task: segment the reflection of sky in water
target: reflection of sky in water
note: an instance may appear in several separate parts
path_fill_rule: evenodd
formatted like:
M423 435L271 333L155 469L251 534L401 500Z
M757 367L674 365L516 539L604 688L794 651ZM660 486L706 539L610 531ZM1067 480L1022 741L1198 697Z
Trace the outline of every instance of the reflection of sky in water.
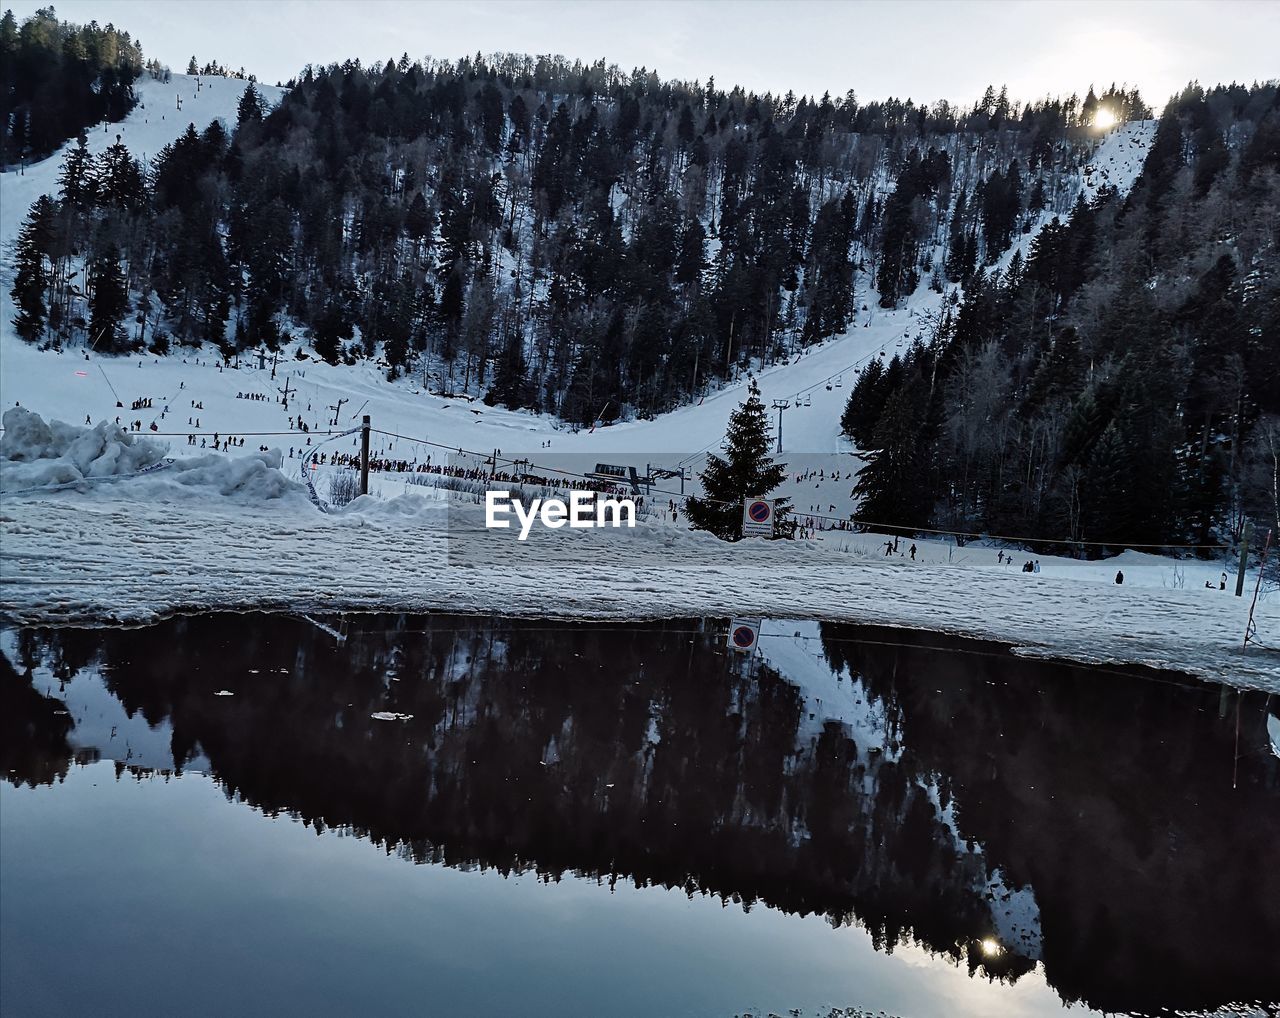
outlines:
M0 898L4 905L5 1002L22 1014L391 1014L722 1015L852 1007L922 1018L934 1015L1029 1016L1060 1013L1061 1004L1037 971L1011 986L988 982L912 946L878 954L864 931L757 907L751 911L674 891L569 878L547 885L531 874L504 880L498 873L409 864L355 837L316 833L295 820L269 818L226 797L206 776L115 780L112 764L73 768L64 783L34 790L0 785L4 822Z

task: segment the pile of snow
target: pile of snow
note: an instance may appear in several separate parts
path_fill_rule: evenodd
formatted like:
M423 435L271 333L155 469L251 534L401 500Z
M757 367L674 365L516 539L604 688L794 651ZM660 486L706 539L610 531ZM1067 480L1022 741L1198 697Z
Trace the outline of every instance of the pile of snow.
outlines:
M176 493L214 494L246 501L276 499L303 491L302 486L288 480L281 471L282 457L278 450L232 458L211 453L188 459L166 459L167 445L141 434L133 434L105 421L93 427L79 427L55 420L47 423L41 416L22 407L12 407L3 416L4 435L0 439L0 491L7 494L40 493L66 488L84 491L99 481L131 479L130 493L150 499Z
M212 453L190 459L173 461L167 470L146 482L154 494L161 495L183 492L208 493L249 502L282 498L292 494L304 494L302 485L289 480L281 470L283 459L279 449L232 458Z
M0 491L11 492L24 489L73 484L87 480L130 475L154 468L163 460L166 446L150 438L131 434L105 421L92 428L77 427L57 420L48 423L39 415L20 407L12 407L3 416L4 435L0 440Z

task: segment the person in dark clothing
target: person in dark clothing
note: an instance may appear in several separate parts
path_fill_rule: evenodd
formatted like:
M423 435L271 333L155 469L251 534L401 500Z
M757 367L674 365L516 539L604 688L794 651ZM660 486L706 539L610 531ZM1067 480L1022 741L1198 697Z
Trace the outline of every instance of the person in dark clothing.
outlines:
M911 560L915 562L917 550L917 546L913 543L910 547L909 551Z
M1115 583L1118 585L1123 584L1124 581L1123 572L1118 570L1115 579Z

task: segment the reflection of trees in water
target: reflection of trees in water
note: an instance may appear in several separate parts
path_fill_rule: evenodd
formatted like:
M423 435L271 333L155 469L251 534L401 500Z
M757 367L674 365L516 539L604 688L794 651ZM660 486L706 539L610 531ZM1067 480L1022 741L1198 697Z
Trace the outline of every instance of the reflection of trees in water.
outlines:
M0 654L0 770L14 786L50 784L66 775L73 754L66 739L73 723L57 700L43 696L32 686L29 674L20 676L6 657Z
M903 762L918 773L934 773L955 801L959 833L982 844L988 861L1016 883L1033 886L1040 910L1046 975L1067 999L1084 998L1101 1009L1212 1008L1236 1000L1277 1000L1280 988L1280 765L1267 749L1265 695L1241 696L1237 787L1233 788L1237 695L1164 673L1140 679L1064 665L1032 665L1005 654L991 656L866 645L867 631L824 624L824 647L832 667L849 667L897 710L904 743Z
M937 654L851 643L860 631L824 626L824 645L835 666L849 664L885 704L906 746L895 761L868 753L840 725L828 724L813 743L796 747L803 698L766 666L752 674L721 649L722 633L687 622L620 627L375 616L357 618L345 645L298 619L250 616L179 619L138 631L25 631L18 640L24 666L39 663L65 675L101 659L113 694L152 723L170 719L177 767L202 751L228 794L321 827L345 827L413 860L647 882L866 925L881 950L911 941L1013 979L1034 964L1015 950L985 959L977 945L994 931L984 882L997 865L1010 885L1031 884L1040 905L1048 977L1066 997L1098 1004L1121 999L1138 1009L1177 999L1209 1003L1264 994L1262 952L1277 942L1265 895L1277 877L1261 872L1276 815L1276 768L1253 756L1244 761L1238 800L1222 791L1216 694L995 658ZM984 851L967 852L940 819L928 788L945 804L954 797L960 833ZM1199 950L1186 919L1206 920L1218 941ZM1269 813L1253 838L1243 831L1240 808ZM370 720L376 710L413 714L406 724ZM1234 933L1217 920L1235 910L1245 921ZM1184 808L1188 787L1206 808Z

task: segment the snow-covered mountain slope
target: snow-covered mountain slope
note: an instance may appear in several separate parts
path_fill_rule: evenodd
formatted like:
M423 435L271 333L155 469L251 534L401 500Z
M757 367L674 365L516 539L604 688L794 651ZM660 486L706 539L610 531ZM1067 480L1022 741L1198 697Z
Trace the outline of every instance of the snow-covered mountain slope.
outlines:
M278 365L273 380L250 355L234 370L219 370L213 351L165 357L118 358L37 352L12 336L12 305L6 286L0 300L1 406L21 403L48 416L75 422L121 418L179 434L176 446L186 445L186 433L208 441L214 435L293 431L298 436L270 436L269 445L304 447L297 414L314 431L323 429L342 400L338 429L353 426L362 412L370 414L376 428L450 447L546 461L550 453L573 454L625 465L700 468L704 452L720 444L728 416L742 400L745 376L701 400L650 421L634 420L575 434L551 418L426 395L412 378L389 383L375 363L335 367L313 360ZM931 336L944 298L923 284L901 310L883 310L866 275L857 280L856 320L845 334L761 372L758 377L766 407L785 399L782 447L795 475L807 475L783 489L801 512L844 518L853 510L851 475L860 463L839 430L839 418L858 372L872 357L891 358L916 339ZM148 158L194 123L199 129L216 117L232 127L244 81L178 76L166 84L148 78L139 84L140 103L124 122L89 132L90 146L97 152L120 136L136 156ZM1155 121L1123 125L1105 138L1080 173L1077 188L1092 196L1103 183L1126 191L1139 171ZM35 196L56 190L63 152L1 180L0 255L10 257L18 226ZM423 460L433 447L390 439L380 449L390 457ZM141 397L152 401L150 413L120 412ZM282 90L258 85L268 102L278 101ZM287 407L277 400L286 381L293 395ZM1020 236L1019 245L1027 246L1034 232ZM263 401L236 397L245 394L268 397Z
M256 356L241 357L239 368L220 369L215 353L117 358L75 351L61 354L41 351L6 334L0 378L0 406L20 405L68 422L136 421L170 435L175 453L183 454L188 433L200 440L259 432L284 433L251 439L251 444L302 450L307 439L296 427L299 415L313 433L326 430L340 399L339 431L356 425L368 413L375 428L435 444L379 438L373 452L396 458L439 461L447 450L501 451L504 459L526 458L539 465L580 472L600 461L627 465L701 469L705 453L722 442L728 417L744 397L745 379L706 397L703 401L648 421L634 421L574 433L550 417L486 406L481 402L430 396L411 380L388 383L377 365L333 366L314 360L281 359L272 380L269 360L259 369ZM942 297L925 289L904 310L879 310L872 292L861 322L839 337L758 375L765 406L784 399L792 405L783 415L783 453L796 473L814 470L814 478L789 483L782 492L802 509L821 504L821 514L845 517L852 511L850 474L860 462L839 432L839 419L859 368L873 357L890 358L919 334L927 334ZM137 399L150 399L150 411L128 409ZM287 407L277 400L287 381L291 397ZM337 447L350 452L352 438Z
M1072 189L1071 204L1081 194L1089 203L1096 199L1104 188L1113 189L1121 196L1127 195L1142 170L1159 121L1153 120L1127 122L1110 130L1090 156ZM1041 229L1057 215L1064 218L1052 209L1046 209L1040 215L1029 232L1015 237L1013 244L996 263L1000 269L1007 268L1015 252L1020 252L1025 260L1028 256L1032 242Z
M99 124L85 132L90 153L98 155L119 139L145 167L164 146L179 138L190 124L200 131L218 119L230 134L236 127L237 105L248 83L244 80L174 74L168 83L144 75L134 84L139 103L122 122ZM42 194L55 194L66 151L77 143L73 138L48 158L11 172L0 173L0 255L9 266L18 230L32 203ZM255 87L270 105L278 102L285 89L256 83ZM7 285L2 296L4 330L9 333L12 307Z

